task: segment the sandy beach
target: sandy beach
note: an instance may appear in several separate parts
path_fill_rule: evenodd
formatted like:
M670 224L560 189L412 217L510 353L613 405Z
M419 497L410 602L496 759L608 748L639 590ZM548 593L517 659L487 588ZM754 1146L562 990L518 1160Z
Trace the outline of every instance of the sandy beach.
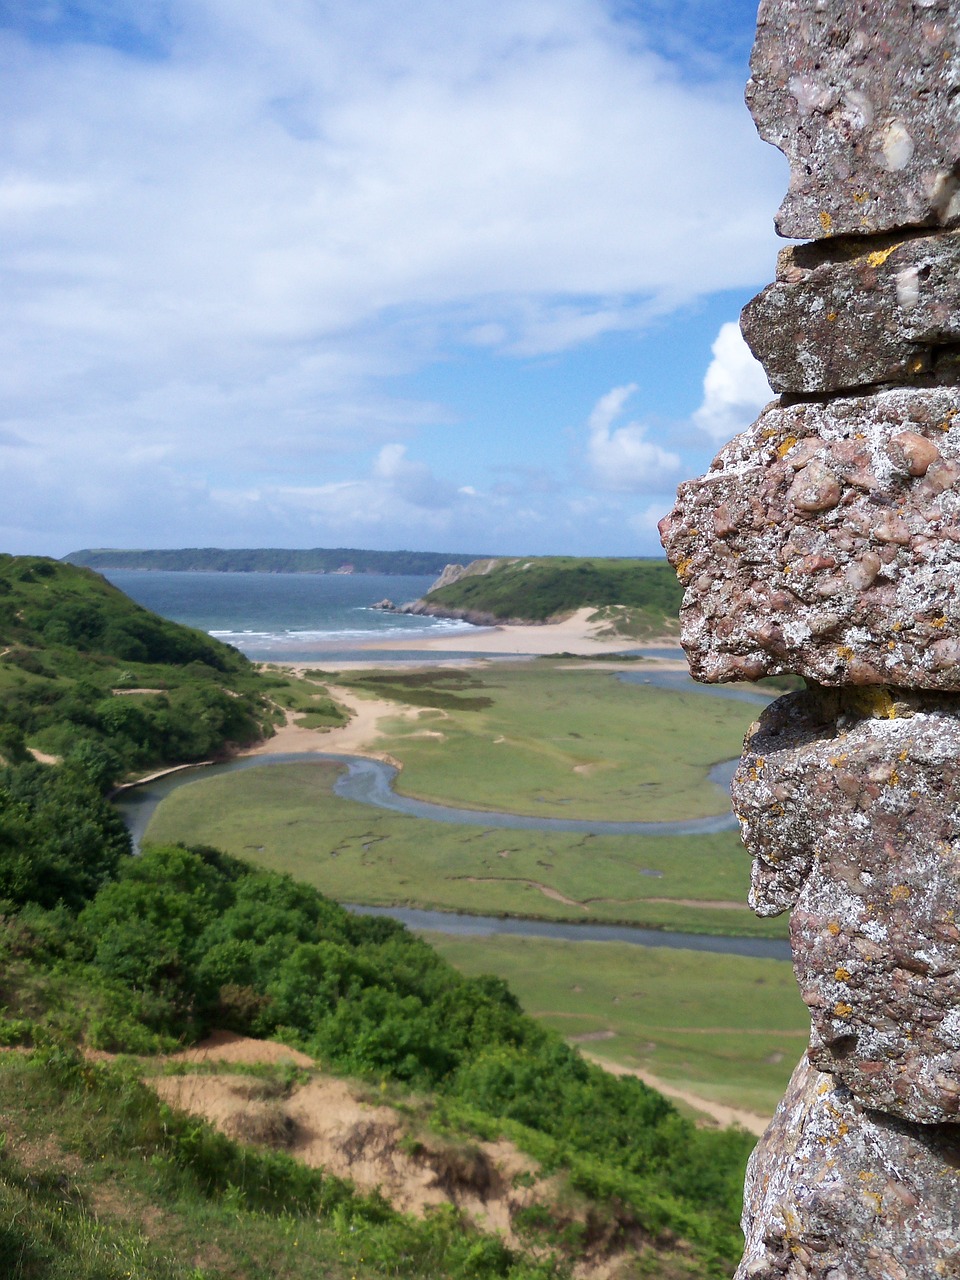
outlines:
M562 653L583 656L621 652L638 646L638 642L622 637L599 636L606 624L590 622L589 618L596 611L586 606L562 621L537 625L502 625L488 628L478 627L448 635L426 638L421 636L407 640L394 639L361 643L357 647L367 650L428 651L437 653L470 651L478 654L539 656ZM654 646L676 647L680 643L675 637L650 642Z

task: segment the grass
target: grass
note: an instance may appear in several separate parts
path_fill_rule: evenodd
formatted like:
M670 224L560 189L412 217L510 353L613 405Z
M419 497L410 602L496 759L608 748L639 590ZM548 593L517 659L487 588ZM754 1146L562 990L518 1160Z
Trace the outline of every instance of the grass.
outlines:
M535 815L628 820L675 820L722 813L729 802L707 776L712 765L738 756L756 709L746 704L620 682L607 670L561 669L561 663L502 665L480 674L459 672L460 689L452 687L450 672L440 679L425 673L370 673L340 680L358 691L422 707L419 717L385 722L386 737L377 745L403 762L399 789L407 795L466 807Z
M308 1280L363 1280L376 1276L408 1277L412 1280L467 1276L548 1280L554 1269L510 1257L497 1239L466 1230L454 1212L439 1212L423 1223L393 1212L379 1197L357 1195L346 1182L306 1168L282 1154L257 1150L226 1139L198 1120L166 1109L136 1078L137 1067L94 1066L56 1049L0 1056L0 1110L4 1114L6 1141L0 1152L0 1275L21 1280Z
M331 790L340 766L321 763L275 766L191 782L173 792L158 809L146 833L147 842L205 843L311 884L336 900L381 905L396 904L488 914L507 914L590 921L616 921L709 933L785 936L785 922L758 920L746 905L750 862L735 832L690 837L620 837L511 831L443 824L380 810L335 796ZM741 904L731 908L710 907L716 901Z
M589 616L589 622L603 624L598 631L598 635L648 642L673 637L679 638L679 620L656 609L633 607L615 604L602 606Z
M303 727L322 730L342 726L350 717L329 697L325 686L314 680L310 673L299 674L281 667L270 667L261 674L262 686L268 688L271 701L285 711L294 712L294 723Z
M459 938L430 933L429 943L466 975L492 973L507 980L528 1013L569 1038L596 1036L579 1044L598 1058L647 1070L664 1081L709 1100L772 1115L807 1040L809 1017L797 990L790 963L662 948L639 948L628 944L560 941L511 937Z

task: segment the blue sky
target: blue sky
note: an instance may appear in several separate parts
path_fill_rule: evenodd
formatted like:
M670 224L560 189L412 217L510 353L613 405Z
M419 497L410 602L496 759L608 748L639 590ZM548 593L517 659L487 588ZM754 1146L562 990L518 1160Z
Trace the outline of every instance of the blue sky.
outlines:
M0 550L60 555L81 546L336 545L500 553L659 554L655 528L680 480L703 471L718 446L755 416L770 392L734 328L741 306L772 277L777 246L771 220L788 180L783 157L759 141L741 99L757 9L749 0L262 0L0 0L0 508Z

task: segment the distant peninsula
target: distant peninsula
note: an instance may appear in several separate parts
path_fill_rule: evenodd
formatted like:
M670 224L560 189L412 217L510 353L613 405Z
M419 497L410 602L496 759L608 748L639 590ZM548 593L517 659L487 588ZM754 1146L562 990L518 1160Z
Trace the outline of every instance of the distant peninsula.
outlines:
M257 572L276 573L419 575L440 575L451 562L465 563L478 559L476 554L441 552L381 551L341 548L290 549L270 548L247 549L195 548L159 550L144 550L101 548L74 551L63 557L66 562L98 570L149 570L244 573Z
M605 625L605 634L641 639L674 636L683 590L667 560L649 558L503 557L478 559L468 564L450 564L421 600L401 607L403 612L459 619L481 625L548 623L586 607L594 610L593 620Z

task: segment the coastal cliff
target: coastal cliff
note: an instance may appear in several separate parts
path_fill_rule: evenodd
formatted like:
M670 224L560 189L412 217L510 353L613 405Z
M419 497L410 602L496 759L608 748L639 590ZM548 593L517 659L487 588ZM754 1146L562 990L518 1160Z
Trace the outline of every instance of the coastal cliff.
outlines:
M449 564L424 598L402 607L403 612L458 619L481 625L534 625L556 621L586 607L601 610L613 608L629 611L632 629L659 635L669 634L676 625L676 617L682 593L668 564L664 560L560 557L492 558L473 561L467 565Z

